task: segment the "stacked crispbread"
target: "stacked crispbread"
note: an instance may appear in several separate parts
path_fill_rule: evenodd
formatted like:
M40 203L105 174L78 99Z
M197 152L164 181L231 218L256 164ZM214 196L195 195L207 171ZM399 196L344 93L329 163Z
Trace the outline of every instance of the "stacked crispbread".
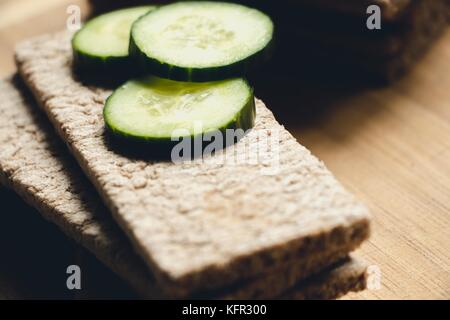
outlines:
M109 144L105 136L102 114L103 103L111 90L82 84L72 75L70 37L67 32L29 40L19 45L16 54L17 65L22 79L84 172L86 178L55 136L46 120L37 112L35 103L23 97L22 90L9 80L3 83L0 90L0 139L2 146L0 153L1 182L13 189L46 217L93 252L97 257L128 281L142 296L150 298L178 298L191 297L224 298L330 298L365 287L365 265L347 256L369 236L369 217L366 208L344 189L324 166L292 137L274 118L261 101L257 101L257 116L255 128L236 144L213 156L180 164L131 157L117 152ZM228 155L257 152L262 159L273 154L260 145L273 134L277 137L279 152L276 173L265 174L266 163L230 163L217 160Z
M45 218L59 226L68 236L76 240L91 251L104 263L123 278L138 292L144 297L153 298L161 298L165 297L157 286L153 277L142 261L133 251L128 241L113 221L91 185L83 175L76 163L67 153L63 144L56 139L50 124L38 110L35 104L27 95L19 79L1 81L0 88L1 103L0 141L3 147L0 153L0 179L4 185L13 189L28 203L39 210ZM347 258L344 252L329 258L338 261L330 267L326 262L327 268L311 279L295 285L287 296L326 298L338 296L350 290L357 290L364 287L366 265L356 260ZM282 274L264 277L246 283L240 287L219 292L209 295L216 298L267 297L284 290L288 275ZM258 288L263 291L257 293Z

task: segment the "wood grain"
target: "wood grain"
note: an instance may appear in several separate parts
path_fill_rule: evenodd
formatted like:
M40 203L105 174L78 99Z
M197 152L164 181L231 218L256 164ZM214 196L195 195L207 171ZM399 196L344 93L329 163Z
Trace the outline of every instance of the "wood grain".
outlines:
M380 268L382 275L382 287L378 290L371 290L346 296L350 299L450 299L450 28L407 76L393 84L382 88L360 89L353 88L312 86L303 87L289 79L280 79L262 95L277 117L296 137L304 145L320 158L347 188L354 193L369 206L374 217L373 237L357 254ZM12 56L15 43L31 35L63 29L67 15L65 11L68 4L79 4L86 15L88 10L85 1L43 0L39 2L40 9L25 13L8 10L8 23L0 25L0 76L4 77L15 71ZM0 0L0 21L3 21L4 8L11 5L12 0ZM314 116L306 115L304 108L316 109ZM16 3L29 0L15 0Z
M375 220L373 236L360 252L361 256L380 267L382 274L382 290L367 291L350 297L357 298L404 299L419 299L450 298L450 94L450 30L448 30L429 53L407 77L386 88L367 90L354 95L333 101L321 119L307 128L288 126L296 137L326 164L347 187L369 205Z

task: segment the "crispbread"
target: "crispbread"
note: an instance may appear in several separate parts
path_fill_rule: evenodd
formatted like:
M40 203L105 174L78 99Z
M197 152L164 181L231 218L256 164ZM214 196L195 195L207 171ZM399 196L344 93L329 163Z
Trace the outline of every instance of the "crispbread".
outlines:
M40 211L44 218L56 224L68 235L85 246L114 271L121 275L126 275L127 281L144 295L157 297L159 290L154 290L154 279L150 276L144 264L133 252L125 237L110 217L109 213L100 200L95 190L84 176L74 160L67 153L64 146L54 134L51 126L42 114L33 112L30 98L17 88L17 81L8 80L0 82L0 139L2 147L0 151L0 179L3 185L7 186L14 190L28 203Z
M182 164L134 159L119 154L106 143L102 113L103 102L111 91L93 87L87 87L73 78L71 67L70 34L60 33L41 37L21 43L16 50L16 59L20 73L54 126L100 194L116 220L131 240L136 250L152 270L160 286L170 295L185 296L195 291L214 289L276 270L290 261L336 251L337 247L353 248L362 241L356 234L369 234L369 217L366 207L357 201L340 185L326 168L277 123L272 114L261 101L257 101L256 127L238 143L226 149L224 155L241 154L249 147L251 153L258 149L260 159L272 157L272 153L261 147L262 141L276 134L280 149L278 173L273 175L262 174L267 164L242 162L238 164L221 163L216 156Z
M87 248L109 267L124 278L132 287L144 297L151 298L163 298L162 293L156 285L153 277L141 260L133 252L127 240L116 226L88 181L84 177L80 169L68 155L63 145L55 137L50 125L43 115L35 109L33 101L26 96L17 80L0 82L0 141L3 147L0 153L0 178L5 186L9 186L22 196L28 203L40 211L44 217L57 225L70 237L76 240ZM206 297L227 298L265 298L274 297L289 288L289 292L296 292L299 296L304 287L302 283L292 286L299 274L304 273L305 268L315 268L318 272L323 266L327 266L346 252L309 258L309 267L299 261L272 275L265 275L234 288L227 288ZM337 286L340 295L352 289L356 290L362 286L364 282L359 282L357 286L342 273ZM316 297L324 292L325 284L322 279L320 282L313 281L317 294L304 293L304 297ZM362 276L365 264L360 263ZM311 280L305 282L310 286ZM331 272L328 266L326 272ZM328 298L331 294L323 295Z
M302 283L302 290L290 290L279 297L282 299L295 299L299 300L308 299L333 299L343 296L342 292L358 291L366 289L368 279L367 264L350 258L336 264L315 277L307 280Z

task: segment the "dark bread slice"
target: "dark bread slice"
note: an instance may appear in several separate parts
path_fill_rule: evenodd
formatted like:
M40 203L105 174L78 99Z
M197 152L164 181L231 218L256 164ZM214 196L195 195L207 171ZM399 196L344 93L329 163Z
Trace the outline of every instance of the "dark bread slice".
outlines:
M155 282L154 278L141 260L133 251L129 242L113 221L91 185L55 135L48 121L36 108L33 101L25 94L17 80L0 82L0 142L3 147L0 153L0 179L4 185L13 189L32 206L39 210L43 217L59 226L64 233L86 247L106 265L122 277L138 292L145 298L160 298L164 297ZM345 256L347 248L339 252L332 253L327 256L310 257L306 262L301 260L277 271L278 272L245 282L231 288L224 288L216 292L205 293L198 297L232 298L273 298L288 289L306 298L310 296L315 298L319 295L329 298L332 294L341 295L350 290L361 289L364 283L362 280L356 285L346 273L333 273L338 279L337 291L330 292L322 277L318 281L307 280L308 288L313 282L315 294L310 293L311 289L303 293L303 282L296 283L301 274L318 272L326 266L326 272L331 273L329 265L341 257ZM359 263L361 276L364 275L365 264ZM14 292L14 286L4 294ZM3 287L10 282L2 280ZM348 265L347 261L338 263ZM365 237L364 232L358 236Z
M255 128L238 143L213 156L178 165L171 162L151 161L123 156L108 144L105 134L102 111L104 101L111 91L84 85L73 77L71 66L70 34L62 33L44 36L19 44L16 53L16 60L21 75L52 123L100 194L115 219L132 241L134 247L154 273L160 286L170 295L185 296L197 291L212 290L274 271L300 257L307 259L313 255L328 254L346 246L351 250L361 242L357 234L369 235L369 217L367 209L342 187L325 167L302 146L279 124L261 101L257 101L257 116ZM251 157L257 153L261 161L255 163L244 161L234 164L222 159L233 159L234 154ZM271 139L278 141L279 153L275 154L266 144ZM278 155L279 166L271 165Z

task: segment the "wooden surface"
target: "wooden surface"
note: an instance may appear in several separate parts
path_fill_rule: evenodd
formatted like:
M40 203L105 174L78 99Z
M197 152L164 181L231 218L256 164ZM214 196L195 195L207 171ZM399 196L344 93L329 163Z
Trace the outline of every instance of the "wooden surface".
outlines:
M345 186L369 206L374 217L373 234L370 240L357 254L380 268L382 288L378 290L369 290L346 297L353 299L450 299L450 28L433 47L408 76L385 88L359 89L336 87L304 87L289 80L277 84L262 95L279 120L295 135L297 139L323 161ZM13 73L15 69L12 58L14 44L21 39L34 35L64 28L66 19L66 8L68 4L80 4L83 13L87 13L87 6L83 1L49 0L36 2L31 0L0 0L0 76L4 77ZM312 117L303 112L305 108L314 108L318 110ZM4 202L10 196L1 196Z

